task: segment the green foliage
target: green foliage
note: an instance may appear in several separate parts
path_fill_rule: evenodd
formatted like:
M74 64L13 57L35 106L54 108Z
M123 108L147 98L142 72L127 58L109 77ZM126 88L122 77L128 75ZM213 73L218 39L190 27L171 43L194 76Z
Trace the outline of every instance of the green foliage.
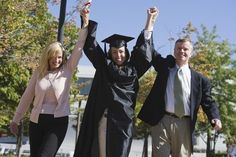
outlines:
M30 75L30 71L22 66L15 62L10 62L2 57L0 59L1 70L0 68L0 84L1 88L0 89L0 120L0 125L1 131L6 131L7 126L9 123L9 119L11 119L15 109L16 104L19 102L20 96L24 92L24 88L26 85L29 79Z

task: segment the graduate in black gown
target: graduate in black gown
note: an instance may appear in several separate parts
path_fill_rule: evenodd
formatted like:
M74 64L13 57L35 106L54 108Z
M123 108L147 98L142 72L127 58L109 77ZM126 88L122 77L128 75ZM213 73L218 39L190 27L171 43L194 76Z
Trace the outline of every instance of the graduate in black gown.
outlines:
M131 53L130 54L127 48L127 43L134 38L131 37L115 34L101 41L110 45L108 52L107 52L101 48L96 40L97 23L95 21L89 20L88 31L88 35L84 47L84 52L93 65L96 70L94 78L85 109L75 150L74 157L128 157L131 145L133 133L133 120L137 94L139 88L138 79L151 67L152 52L154 52L151 45L152 43L152 38L147 41L144 35L146 31L153 31L144 29L140 34Z

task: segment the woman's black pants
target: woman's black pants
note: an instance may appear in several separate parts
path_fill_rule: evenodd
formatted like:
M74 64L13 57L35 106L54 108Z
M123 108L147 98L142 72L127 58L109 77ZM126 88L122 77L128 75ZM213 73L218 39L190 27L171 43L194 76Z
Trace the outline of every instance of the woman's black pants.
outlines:
M65 137L68 126L68 116L56 118L54 118L54 115L48 114L40 114L39 118L38 123L36 123L30 122L29 127L30 150L31 157L53 157L55 156Z

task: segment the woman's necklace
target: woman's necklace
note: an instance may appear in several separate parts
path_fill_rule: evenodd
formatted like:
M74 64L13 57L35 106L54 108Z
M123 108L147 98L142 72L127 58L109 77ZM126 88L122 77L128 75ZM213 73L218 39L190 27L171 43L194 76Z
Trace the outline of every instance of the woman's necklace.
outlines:
M54 82L57 76L57 71L48 71L48 79L51 85L53 85L52 82Z

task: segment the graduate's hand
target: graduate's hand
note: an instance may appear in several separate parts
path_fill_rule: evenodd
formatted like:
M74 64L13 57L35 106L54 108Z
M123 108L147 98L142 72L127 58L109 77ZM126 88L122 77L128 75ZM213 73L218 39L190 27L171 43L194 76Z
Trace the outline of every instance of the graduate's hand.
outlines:
M147 20L145 28L145 30L149 31L153 31L153 29L156 19L159 14L159 10L155 7L150 7L152 8L148 8L147 11Z
M82 28L84 28L88 26L89 22L90 9L85 7L85 8L80 11L80 14L83 21L82 20L83 25L82 23Z
M149 19L153 22L155 22L158 15L159 15L159 11L156 7L152 7L147 10L148 18L151 18Z
M18 133L18 124L14 122L11 122L9 127L12 134L14 134L16 136Z

